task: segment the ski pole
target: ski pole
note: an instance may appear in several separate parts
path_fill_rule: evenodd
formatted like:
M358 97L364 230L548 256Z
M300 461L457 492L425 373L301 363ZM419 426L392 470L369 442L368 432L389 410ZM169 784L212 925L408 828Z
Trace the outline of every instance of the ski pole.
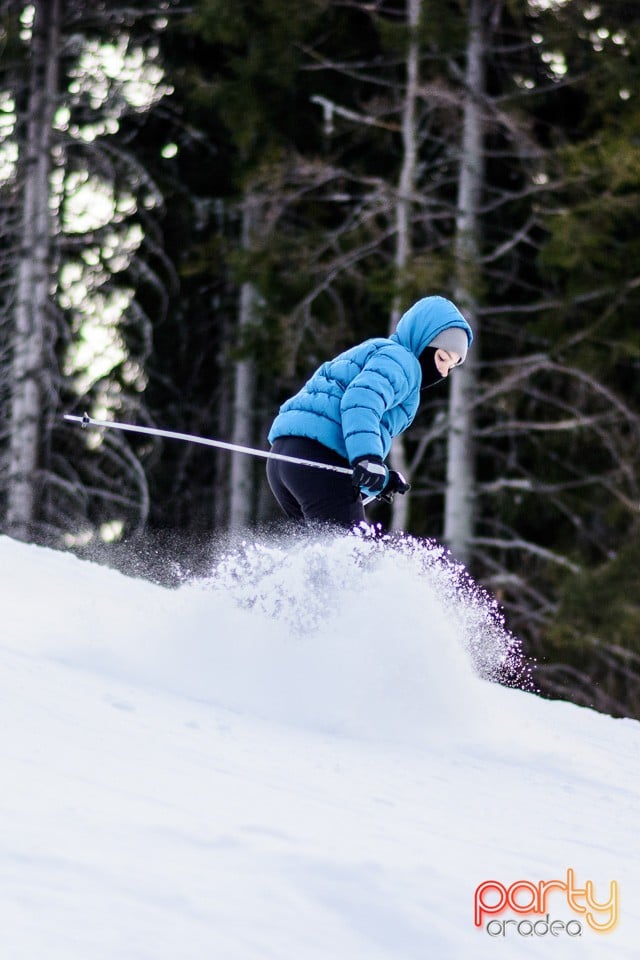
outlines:
M95 419L85 413L83 417L65 414L64 419L68 421L80 423L83 428L91 426L114 429L185 441L251 455L267 459L275 459L309 467L327 470L349 475L353 473L351 468L318 462L243 446L214 439L188 434L148 427Z
M84 412L83 417L65 414L64 419L68 421L80 423L83 429L89 426L116 429L128 432L133 432L171 439L175 439L247 454L267 459L274 459L319 469L323 469L349 475L353 474L352 468L318 462L243 446L215 439L177 432L116 422L94 419ZM376 499L375 495L363 498L363 506L367 505Z

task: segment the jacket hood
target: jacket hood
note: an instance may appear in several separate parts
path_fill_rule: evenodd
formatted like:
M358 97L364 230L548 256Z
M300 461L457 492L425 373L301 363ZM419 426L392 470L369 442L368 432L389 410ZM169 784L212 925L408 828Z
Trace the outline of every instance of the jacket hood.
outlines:
M469 345L473 342L473 334L471 328L460 312L452 302L442 296L430 296L421 299L414 304L401 318L394 333L390 339L395 340L418 357L437 335L447 328L454 327L460 327L466 332Z

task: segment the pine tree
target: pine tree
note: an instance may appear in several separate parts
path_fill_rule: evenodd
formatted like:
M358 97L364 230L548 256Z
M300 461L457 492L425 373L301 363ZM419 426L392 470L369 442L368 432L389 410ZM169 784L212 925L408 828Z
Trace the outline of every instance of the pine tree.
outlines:
M33 5L34 21L31 43L30 73L25 106L24 150L20 162L21 177L19 250L15 291L14 321L10 336L10 422L8 443L6 529L13 537L28 540L35 532L38 498L42 495L41 450L44 442L43 426L55 405L56 389L49 374L49 365L55 333L51 318L51 239L53 231L49 206L49 184L52 168L52 130L54 113L57 107L61 14L60 0L47 3L40 0Z
M166 265L153 249L154 224L161 198L130 147L137 122L156 97L158 74L151 62L151 4L141 3L106 11L77 0L27 5L5 3L1 10L13 58L1 76L5 100L16 118L8 143L17 161L6 165L0 196L9 242L4 263L7 391L2 399L10 426L1 447L4 528L15 536L58 544L79 534L91 537L102 523L143 525L149 507L147 481L138 456L125 438L104 437L97 456L95 440L72 435L62 424L63 409L82 405L101 412L139 408L151 325L143 306L146 290L163 295L165 284L159 275ZM17 251L17 269L8 269Z

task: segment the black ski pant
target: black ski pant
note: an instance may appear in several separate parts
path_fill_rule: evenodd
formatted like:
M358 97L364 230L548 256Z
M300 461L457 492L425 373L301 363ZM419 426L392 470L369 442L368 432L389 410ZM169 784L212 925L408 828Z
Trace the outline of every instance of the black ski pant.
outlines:
M271 459L267 462L267 476L270 487L285 514L291 519L301 522L324 522L350 528L365 520L363 505L349 475L332 471ZM335 452L316 441L303 437L287 436L275 439L271 449L273 453L349 468L348 461Z

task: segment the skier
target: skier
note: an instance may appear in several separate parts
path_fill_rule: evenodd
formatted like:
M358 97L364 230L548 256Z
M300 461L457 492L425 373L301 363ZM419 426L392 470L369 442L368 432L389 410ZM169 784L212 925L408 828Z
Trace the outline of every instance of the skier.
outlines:
M395 493L405 494L410 486L400 472L389 470L384 462L394 438L412 423L418 408L420 391L447 377L450 370L464 361L473 337L470 326L452 302L438 295L421 298L403 315L391 337L369 339L324 363L298 392L281 406L268 435L274 453L353 468L351 475L269 459L266 470L269 484L284 513L293 520L304 522L326 522L351 528L365 520L363 498L383 498L390 502Z

